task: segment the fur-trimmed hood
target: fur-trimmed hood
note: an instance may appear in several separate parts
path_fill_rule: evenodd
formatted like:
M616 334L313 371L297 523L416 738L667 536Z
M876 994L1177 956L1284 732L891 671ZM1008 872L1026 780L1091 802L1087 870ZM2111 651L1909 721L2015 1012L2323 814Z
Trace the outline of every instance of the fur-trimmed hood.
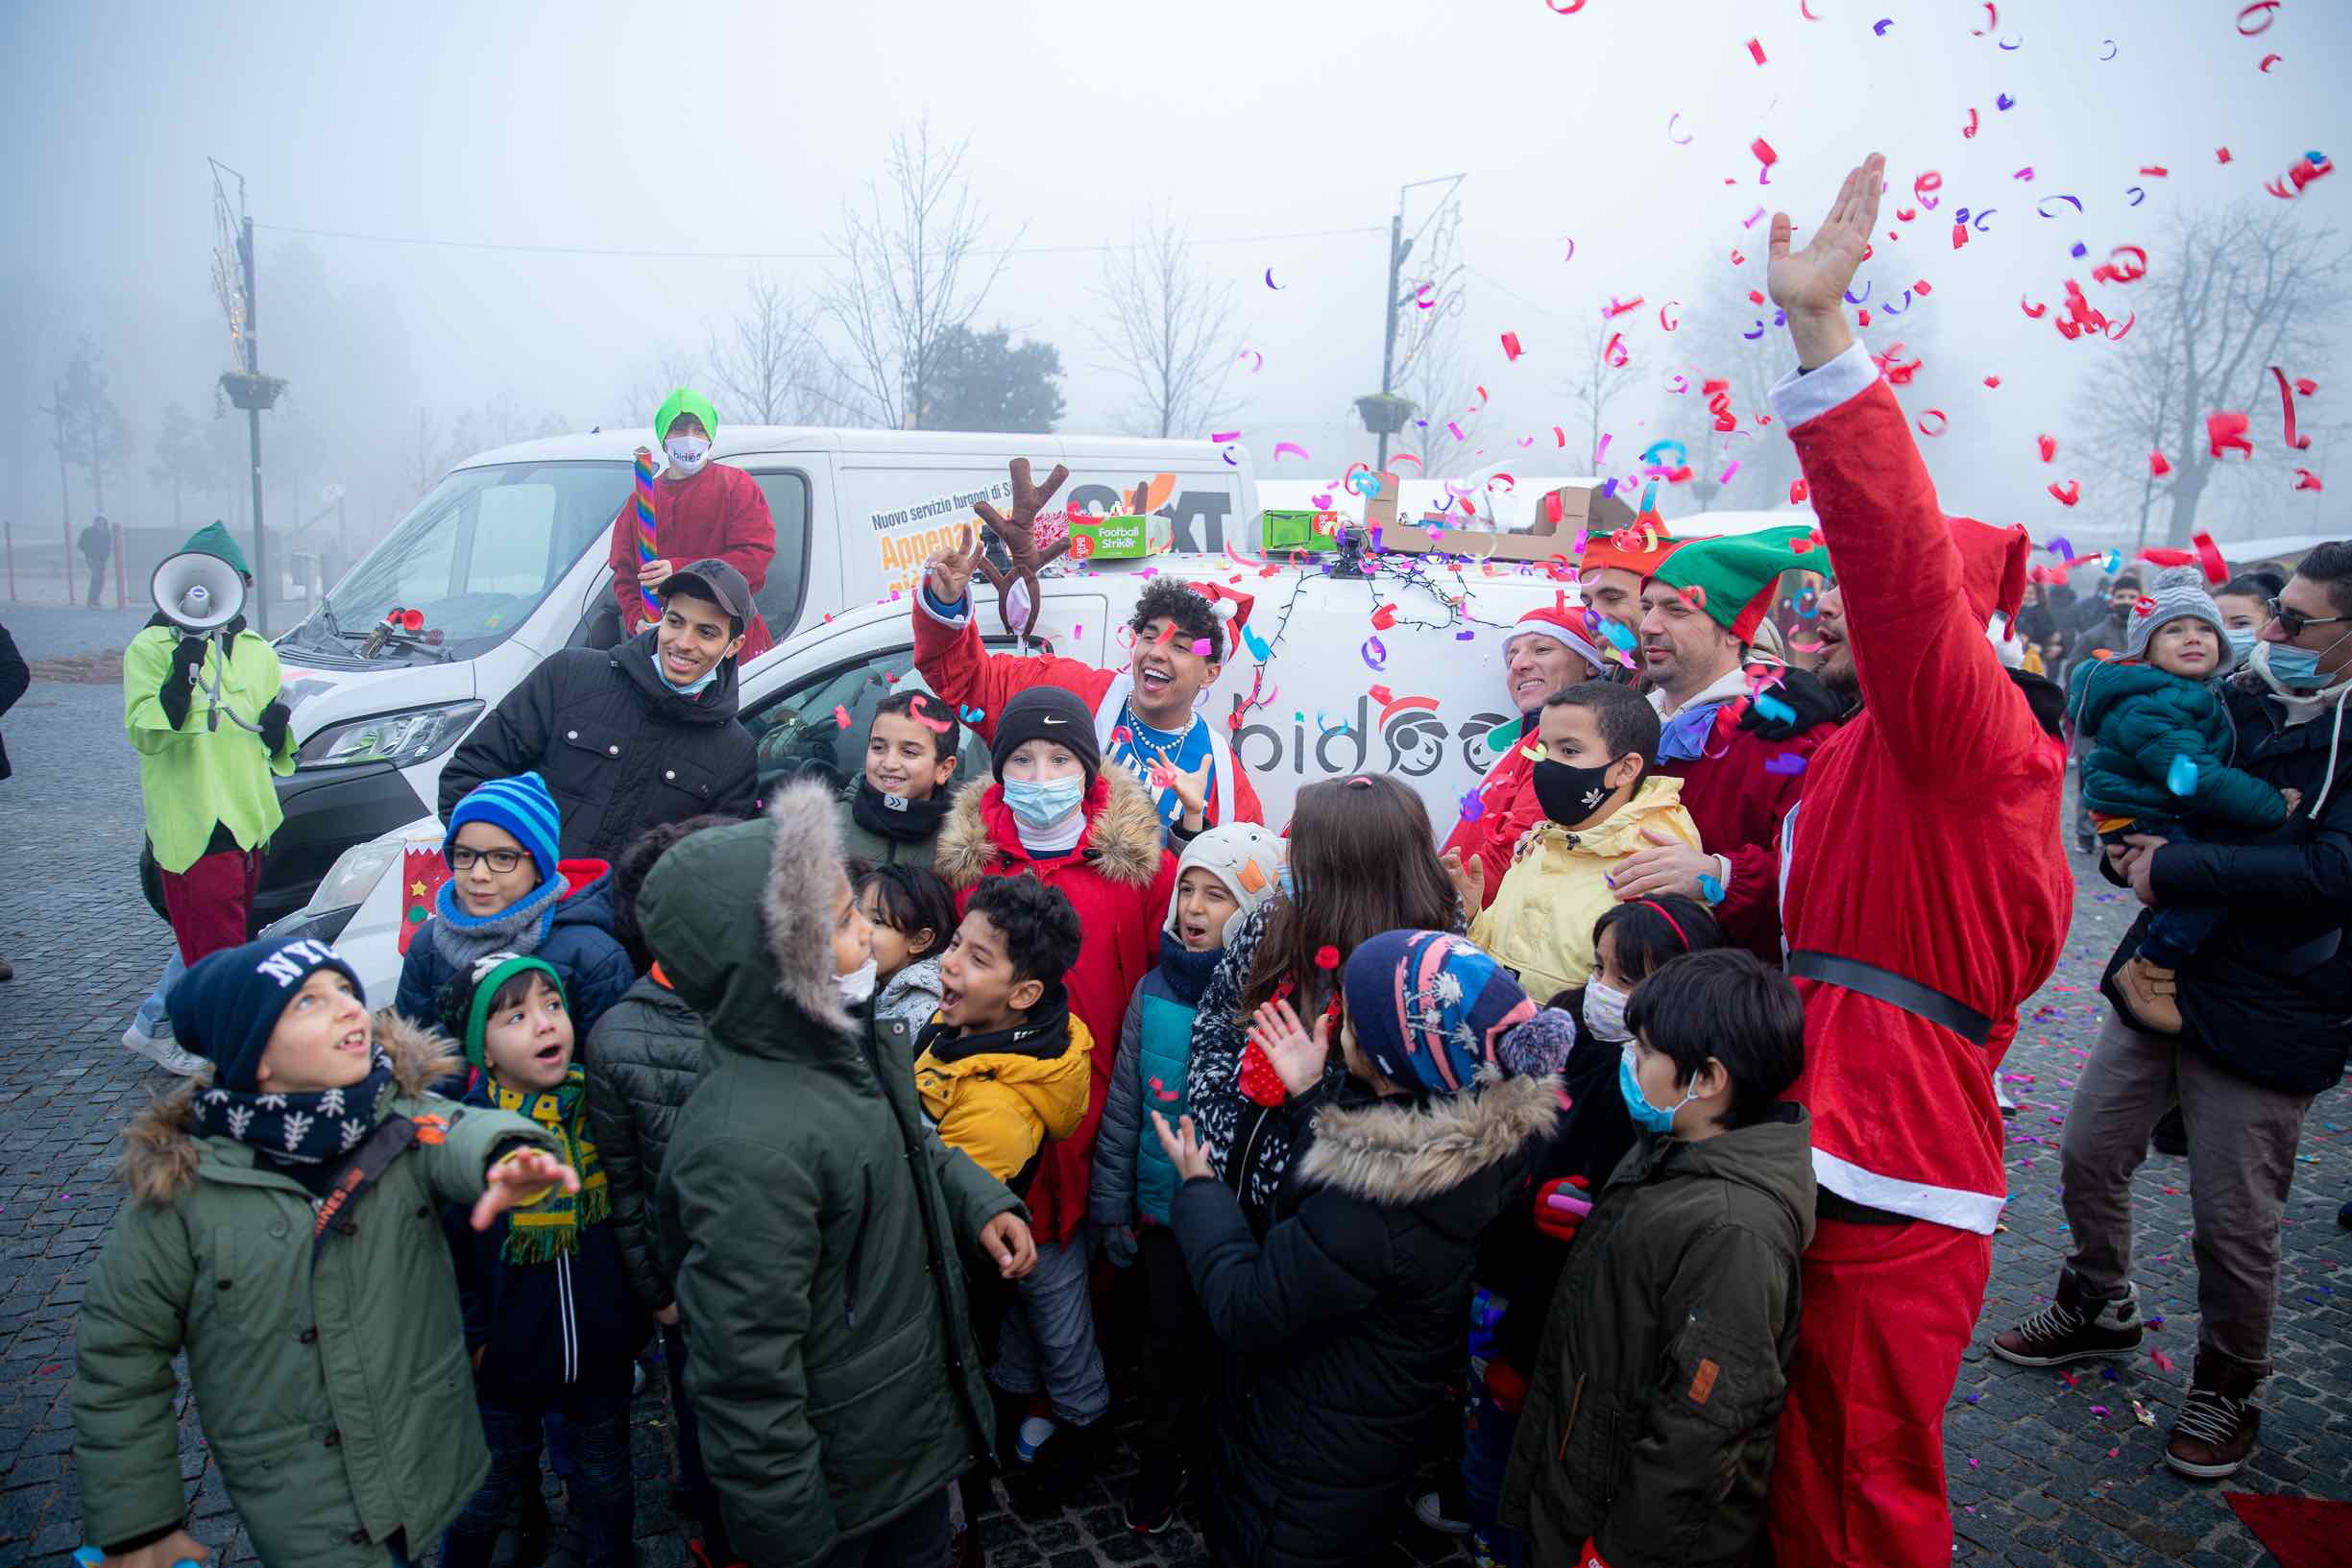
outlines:
M1105 764L1084 805L1089 823L1076 852L1110 881L1130 886L1150 886L1157 875L1166 850L1163 828L1152 796L1125 769ZM1001 785L989 778L970 782L958 791L937 839L934 868L958 891L972 885L991 871L1025 868L1032 859L1023 846Z
M1475 1087L1454 1096L1381 1099L1370 1103L1329 1106L1317 1115L1314 1141L1299 1164L1299 1178L1383 1206L1411 1206L1447 1194L1491 1169L1511 1162L1552 1134L1560 1114L1560 1080L1555 1076L1504 1076L1491 1065L1481 1069Z
M168 1206L195 1183L204 1150L204 1136L197 1131L192 1107L196 1095L211 1084L211 1073L206 1070L158 1095L127 1125L117 1171L135 1201L158 1207ZM397 1097L413 1099L430 1093L434 1085L465 1068L458 1048L440 1032L420 1026L388 1009L374 1015L376 1039L392 1060ZM393 1114L393 1101L387 1098L379 1109L379 1117Z
M836 981L832 942L833 896L844 877L836 807L829 791L811 781L780 789L760 820L707 830L683 839L658 861L641 888L638 908L641 929L679 999L700 1015L713 1037L728 1049L764 1055L808 1055L811 1030L844 1041L853 1025Z

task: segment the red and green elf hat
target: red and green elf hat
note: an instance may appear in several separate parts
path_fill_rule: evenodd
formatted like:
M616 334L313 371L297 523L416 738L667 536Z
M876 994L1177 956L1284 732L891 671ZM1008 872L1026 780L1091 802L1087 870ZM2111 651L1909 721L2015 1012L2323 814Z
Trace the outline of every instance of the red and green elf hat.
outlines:
M1654 579L1673 587L1743 643L1750 641L1771 608L1781 574L1794 569L1830 573L1829 556L1810 524L1788 524L1747 534L1693 541L1678 549L1657 567Z

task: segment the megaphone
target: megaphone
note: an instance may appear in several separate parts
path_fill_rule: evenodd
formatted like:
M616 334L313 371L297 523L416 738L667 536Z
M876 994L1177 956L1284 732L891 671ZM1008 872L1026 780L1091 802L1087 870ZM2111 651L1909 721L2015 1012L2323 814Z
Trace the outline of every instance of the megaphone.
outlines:
M193 635L205 635L225 626L242 612L246 594L242 575L230 564L216 556L200 552L185 552L168 557L157 567L150 584L153 600L160 612L182 630Z

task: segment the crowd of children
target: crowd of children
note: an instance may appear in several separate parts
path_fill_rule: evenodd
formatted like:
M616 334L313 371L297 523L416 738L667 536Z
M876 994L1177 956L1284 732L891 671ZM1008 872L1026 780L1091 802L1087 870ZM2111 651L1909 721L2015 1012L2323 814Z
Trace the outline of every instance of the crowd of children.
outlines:
M87 1527L104 1564L159 1568L204 1552L186 1533L173 1415L181 1351L229 1491L269 1563L486 1565L510 1528L534 1561L549 1529L540 1464L550 1447L591 1565L633 1561L629 1409L636 1363L659 1327L675 1420L676 1505L700 1565L972 1565L992 1467L1017 1508L1063 1507L1105 1455L1118 1327L1138 1329L1143 1439L1125 1521L1154 1535L1189 1505L1218 1563L1264 1568L1373 1561L1408 1505L1491 1563L1641 1568L1777 1560L1941 1561L1940 1407L1989 1263L1991 1073L2060 935L2058 741L1981 639L2022 594L2025 538L1963 519L1922 528L1933 493L1834 306L1876 219L1874 157L1801 257L1775 220L1775 284L1806 369L1779 395L1802 452L1841 441L1888 458L1895 527L1857 526L1856 474L1810 463L1842 585L1823 597L1822 718L1757 701L1758 606L1792 541L1645 545L1593 616L1539 615L1510 665L1524 722L1481 794L1515 831L1439 838L1418 793L1369 773L1307 785L1278 832L1196 699L1249 604L1164 579L1139 597L1128 671L985 654L966 593L978 549L941 550L911 608L924 690L882 702L851 786L784 785L756 818L663 822L603 862L563 858L558 799L535 772L482 780L448 810L449 884L409 949L395 1007L372 1019L348 964L318 941L259 942L204 955L169 992L171 1036L206 1068L129 1129L126 1207L87 1287L74 1407ZM2233 768L2230 728L2267 710L2211 688L2244 630L2190 577L2168 573L2122 631L2122 658L2073 672L2086 799L2143 900L2158 848L2264 831L2333 786L2309 727L2288 788ZM1867 876L1814 824L1869 804L1926 805L1870 827L1898 873L1943 844L1940 788L2031 863L2030 929L2003 947L1893 948L1983 908L1975 859L1942 877ZM2138 1340L2125 1260L2129 1216L1997 1353L2043 1365ZM2118 953L2117 1005L2148 1037L2183 1029L2170 981L2228 927L2165 910ZM2208 1476L2243 1463L2261 1345L2244 1339L2185 1430ZM2265 634L2256 671L2299 692L2279 724L2308 722L2352 677ZM1600 618L1638 591L1648 696L1606 669ZM1718 837L1809 769L1807 819ZM1991 716L1961 736L1932 712L1914 665ZM2290 638L2352 616L2316 590L2276 609ZM1750 799L1718 760L1736 745L1780 784ZM956 780L972 698L988 776ZM698 468L709 408L664 423ZM1786 931L1787 974L1758 955ZM1892 589L1932 578L1921 612Z

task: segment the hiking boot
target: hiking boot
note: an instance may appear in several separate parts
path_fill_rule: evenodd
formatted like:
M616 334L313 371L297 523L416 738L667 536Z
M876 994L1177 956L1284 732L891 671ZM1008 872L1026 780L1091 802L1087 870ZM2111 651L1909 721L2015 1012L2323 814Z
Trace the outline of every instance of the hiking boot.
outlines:
M2177 1035L2182 1031L2182 1017L2178 1007L2175 971L2160 968L2137 954L2120 967L2115 976L2116 994L2130 1025L2145 1033Z
M2260 1412L2251 1403L2266 1376L2263 1368L2201 1348L2197 1353L2192 1386L2172 1429L2165 1453L2166 1463L2176 1472L2197 1479L2219 1479L2234 1474L2245 1463L2259 1432Z
M1034 1448L1033 1457L1026 1467L1006 1476L1006 1491L1014 1500L1015 1511L1027 1516L1058 1511L1069 1505L1099 1468L1106 1427L1101 1419L1084 1425L1060 1423Z
M1161 1463L1145 1465L1124 1507L1124 1523L1132 1533L1149 1536L1164 1532L1176 1520L1177 1505L1188 1485L1188 1471L1179 1464Z
M2137 1312L2137 1288L2127 1286L2127 1295L2108 1302L2084 1298L2075 1275L2063 1270L2054 1297L2048 1305L1992 1341L1991 1350L2005 1361L2025 1366L2052 1366L2074 1361L2126 1355L2141 1345L2144 1330Z
M122 1035L122 1044L126 1049L148 1059L168 1072L181 1076L191 1076L206 1065L206 1059L180 1048L170 1035L153 1036L142 1031L134 1022Z

